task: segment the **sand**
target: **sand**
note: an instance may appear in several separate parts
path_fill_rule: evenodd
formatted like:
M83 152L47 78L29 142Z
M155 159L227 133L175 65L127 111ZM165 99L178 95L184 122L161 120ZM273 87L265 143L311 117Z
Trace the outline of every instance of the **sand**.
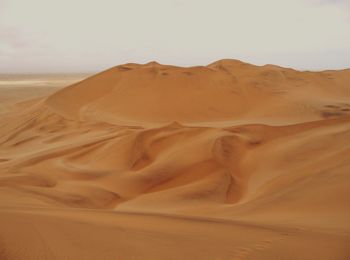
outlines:
M350 70L313 72L295 70L272 65L258 66L235 60L221 60L209 65L186 68L155 63L120 65L68 86L57 76L55 84L37 86L33 79L23 78L19 87L7 83L15 78L0 79L0 96L2 100L0 118L0 259L245 259L350 259L350 94Z

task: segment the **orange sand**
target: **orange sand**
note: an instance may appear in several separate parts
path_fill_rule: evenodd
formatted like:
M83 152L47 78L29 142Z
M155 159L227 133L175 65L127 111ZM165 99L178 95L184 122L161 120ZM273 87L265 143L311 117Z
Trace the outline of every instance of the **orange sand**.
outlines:
M0 254L0 259L253 259L350 259L350 123L350 70L314 72L303 72L271 65L257 66L234 60L221 60L207 66L186 68L164 65L153 62L144 65L128 64L115 67L60 90L55 93L29 100L26 92L0 106ZM0 88L0 95L6 95L4 88Z

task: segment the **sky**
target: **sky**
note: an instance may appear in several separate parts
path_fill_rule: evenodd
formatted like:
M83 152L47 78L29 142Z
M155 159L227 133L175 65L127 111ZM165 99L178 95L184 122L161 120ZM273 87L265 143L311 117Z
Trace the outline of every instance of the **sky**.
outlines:
M116 65L129 62L144 63L155 60L160 63L184 66L205 65L222 58L232 58L259 65L274 64L304 70L318 70L350 68L350 0L29 0L0 0L0 73L83 72L91 72L103 70Z

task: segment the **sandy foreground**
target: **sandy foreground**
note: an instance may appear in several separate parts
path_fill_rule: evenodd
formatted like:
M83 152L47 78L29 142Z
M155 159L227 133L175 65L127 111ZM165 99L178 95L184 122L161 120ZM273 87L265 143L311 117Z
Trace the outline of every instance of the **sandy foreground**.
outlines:
M221 60L206 66L185 68L155 63L120 65L90 77L86 75L48 75L26 76L0 75L0 259L30 260L51 259L294 259L350 259L350 70L314 72L302 72L272 65L256 66L235 60Z

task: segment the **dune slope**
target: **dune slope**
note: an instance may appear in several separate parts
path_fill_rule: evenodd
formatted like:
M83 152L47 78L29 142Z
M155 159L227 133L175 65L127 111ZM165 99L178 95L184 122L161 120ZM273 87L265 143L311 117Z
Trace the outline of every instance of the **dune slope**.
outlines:
M128 64L115 67L62 90L48 98L47 103L50 108L66 118L93 121L101 121L116 124L133 124L137 125L155 123L162 124L174 121L185 123L220 123L224 122L228 125L243 120L255 123L276 123L280 121L294 123L320 119L349 113L349 102L350 91L348 87L350 83L349 76L350 71L301 72L269 65L260 67L233 60L222 60L206 66L185 68L163 65L153 62L144 65Z
M221 60L207 66L186 68L155 63L120 65L65 88L47 97L17 104L2 121L0 130L0 259L287 259L349 259L350 255L350 173L350 70L314 72L303 72L271 65L257 66L234 60Z

